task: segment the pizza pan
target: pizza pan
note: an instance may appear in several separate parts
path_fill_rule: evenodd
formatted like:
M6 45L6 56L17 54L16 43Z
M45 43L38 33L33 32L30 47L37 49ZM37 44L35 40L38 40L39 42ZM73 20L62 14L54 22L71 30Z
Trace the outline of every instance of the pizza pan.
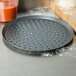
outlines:
M11 45L9 46L18 50L16 51L25 52L45 52L57 49L62 47L66 45L72 40L74 36L74 32L72 28L71 28L69 24L65 23L66 22L59 20L61 19L52 18L54 17L40 16L27 16L19 18L18 18L6 24L6 25L3 29L2 35L3 33L3 38L7 45Z

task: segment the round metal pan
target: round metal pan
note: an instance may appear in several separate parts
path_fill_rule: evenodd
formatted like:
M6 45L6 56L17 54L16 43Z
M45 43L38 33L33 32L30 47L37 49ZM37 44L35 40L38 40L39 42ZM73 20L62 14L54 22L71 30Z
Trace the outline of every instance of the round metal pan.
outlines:
M6 26L4 27L2 32L4 41L6 44L15 49L18 51L25 53L26 52L45 52L57 49L62 47L66 45L72 40L74 36L74 32L72 28L69 26L71 25L69 25L63 21L59 20L61 19L52 18L54 17L38 16L26 16L24 17L18 18L6 24Z

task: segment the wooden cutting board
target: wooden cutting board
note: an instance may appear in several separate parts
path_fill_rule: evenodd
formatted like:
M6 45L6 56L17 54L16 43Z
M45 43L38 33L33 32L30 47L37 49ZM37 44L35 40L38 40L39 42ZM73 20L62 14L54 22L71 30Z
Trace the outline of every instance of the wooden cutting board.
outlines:
M76 8L71 8L71 10L65 11L67 10L63 9L56 4L55 5L55 0L50 0L50 7L60 18L66 22L71 25L71 26L75 31L76 33L76 11L75 13Z

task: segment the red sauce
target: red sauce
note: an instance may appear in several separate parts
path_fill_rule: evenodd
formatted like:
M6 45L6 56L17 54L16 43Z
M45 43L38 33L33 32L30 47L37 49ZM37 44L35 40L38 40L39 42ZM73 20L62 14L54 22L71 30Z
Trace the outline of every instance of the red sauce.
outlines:
M18 2L17 2L13 0L8 1L2 0L0 0L0 21L3 22L7 22L12 20L16 18L17 14Z

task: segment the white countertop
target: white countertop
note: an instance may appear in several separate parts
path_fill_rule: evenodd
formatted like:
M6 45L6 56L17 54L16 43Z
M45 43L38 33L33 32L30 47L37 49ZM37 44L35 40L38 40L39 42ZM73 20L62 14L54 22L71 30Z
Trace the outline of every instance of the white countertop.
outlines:
M60 55L57 55L50 57L32 56L30 56L17 53L13 51L7 47L6 46L3 42L2 37L2 29L5 25L4 23L0 23L0 76L76 76L76 51L75 53L76 49L76 37L75 37L73 42L69 47L69 48L65 50L68 51L63 53L66 53L62 55L64 56L60 56L63 54Z

